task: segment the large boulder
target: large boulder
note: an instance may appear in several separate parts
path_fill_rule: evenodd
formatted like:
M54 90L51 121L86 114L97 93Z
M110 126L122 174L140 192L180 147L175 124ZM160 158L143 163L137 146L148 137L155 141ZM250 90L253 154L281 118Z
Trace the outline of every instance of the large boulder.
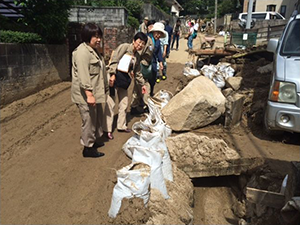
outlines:
M224 96L219 89L208 77L201 76L194 79L180 92L172 98L169 102L162 110L162 114L165 121L173 130L178 131L187 131L199 128L207 125L219 118L221 114L225 113L225 104L226 100Z

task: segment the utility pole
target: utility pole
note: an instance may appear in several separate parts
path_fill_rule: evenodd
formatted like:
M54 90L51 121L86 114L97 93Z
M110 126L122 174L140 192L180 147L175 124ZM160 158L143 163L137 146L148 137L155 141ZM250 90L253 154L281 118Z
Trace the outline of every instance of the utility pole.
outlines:
M214 24L214 34L216 34L217 26L217 3L218 5L217 0L215 0L215 9Z
M246 29L250 29L251 28L252 14L253 4L253 0L249 0L248 5L247 17L246 24Z

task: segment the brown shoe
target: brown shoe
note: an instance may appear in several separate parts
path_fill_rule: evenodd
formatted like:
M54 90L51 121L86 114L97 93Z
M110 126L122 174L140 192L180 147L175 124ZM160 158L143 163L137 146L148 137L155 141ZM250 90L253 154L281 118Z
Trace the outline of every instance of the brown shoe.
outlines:
M114 138L113 134L110 132L107 133L107 138L111 140L115 139Z
M131 132L131 129L127 128L123 130L118 129L118 132L122 132L129 133Z

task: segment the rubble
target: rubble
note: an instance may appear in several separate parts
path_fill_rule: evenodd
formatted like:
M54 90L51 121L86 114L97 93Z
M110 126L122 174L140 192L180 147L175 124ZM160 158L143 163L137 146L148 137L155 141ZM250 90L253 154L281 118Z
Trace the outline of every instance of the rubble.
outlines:
M225 111L225 98L221 92L211 80L203 76L201 76L194 79L180 92L172 98L166 106L162 109L162 113L164 121L170 126L172 130L179 131L186 131L196 129L207 125L219 118Z
M225 86L229 88L231 88L235 91L239 90L241 86L242 80L244 78L240 77L228 77L225 81Z
M238 175L247 170L261 164L263 160L257 159L242 158L237 151L229 147L222 139L210 138L189 132L172 137L167 138L166 142L170 153L171 160L191 178L207 177L212 176Z

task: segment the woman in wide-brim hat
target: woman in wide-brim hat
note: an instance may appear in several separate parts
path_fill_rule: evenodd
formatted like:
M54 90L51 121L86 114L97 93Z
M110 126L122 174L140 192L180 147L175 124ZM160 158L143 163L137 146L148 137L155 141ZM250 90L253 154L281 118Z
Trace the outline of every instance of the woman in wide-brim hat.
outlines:
M166 36L164 28L164 24L160 22L156 22L153 26L149 32L149 36L152 40L154 48L153 52L152 63L152 76L150 80L149 78L150 88L151 86L150 95L153 96L154 94L154 86L156 82L157 68L157 61L159 64L159 66L162 71L163 69L163 60L162 53L160 45L160 40L158 40L162 37L163 38Z
M164 24L160 22L156 22L153 26L151 30L149 32L153 34L153 36L156 35L160 35L160 37L158 38L153 37L156 39L156 40L160 38L164 38L166 36L164 28Z

